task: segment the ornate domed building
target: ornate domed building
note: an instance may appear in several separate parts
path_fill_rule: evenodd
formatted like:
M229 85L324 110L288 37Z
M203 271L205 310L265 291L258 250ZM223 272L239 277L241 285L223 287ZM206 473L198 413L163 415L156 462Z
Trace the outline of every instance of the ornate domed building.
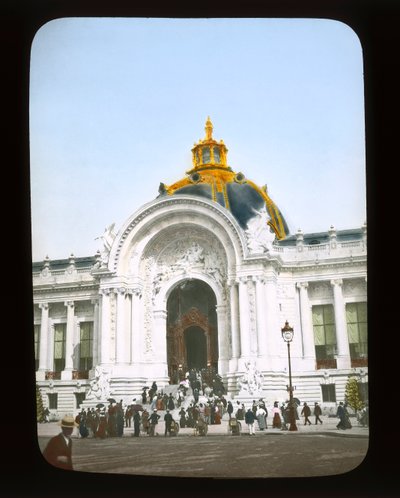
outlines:
M270 218L268 224L279 240L284 238L288 233L287 225L280 211L270 198L267 192L267 186L259 187L241 172L235 173L227 163L227 156L228 150L223 141L217 142L212 138L213 126L209 117L205 125L206 137L195 144L192 150L193 158L193 168L187 171L185 178L169 186L160 183L160 195L193 195L212 200L218 203L232 213L242 229L247 230L248 222L261 210L266 211Z
M297 397L310 403L317 401L327 410L335 410L337 401L343 400L345 384L349 375L357 375L367 387L366 254L366 226L341 231L331 227L324 233L290 235L283 215L270 197L266 187L260 187L242 173L233 171L228 165L226 144L214 139L212 123L208 118L205 128L205 137L192 147L193 165L184 178L171 185L160 184L158 197L134 212L116 232L113 225L103 235L104 248L95 256L33 263L34 324L37 378L46 406L59 415L105 399L109 396L129 402L142 391L142 387L156 381L159 388L169 391L192 369L203 372L205 378L219 374L230 397L245 400L258 396L270 403L287 398L288 370L287 348L280 331L287 320L295 328L291 348L292 374Z

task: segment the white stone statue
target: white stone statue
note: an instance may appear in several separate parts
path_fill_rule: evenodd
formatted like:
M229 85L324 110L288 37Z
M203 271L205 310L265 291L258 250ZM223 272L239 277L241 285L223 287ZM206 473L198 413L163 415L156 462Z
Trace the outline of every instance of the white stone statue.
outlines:
M249 361L245 363L246 372L242 376L238 381L238 384L240 392L246 392L251 395L255 395L260 394L262 390L263 378L263 374L259 371L258 371L253 363Z
M90 387L85 399L92 400L90 399L99 400L105 400L109 398L109 379L107 373L103 370L101 366L97 365L95 368L95 376L90 382Z
M101 236L96 238L95 240L101 239L103 243L103 248L101 252L101 255L102 263L105 264L108 262L108 259L111 248L116 235L115 230L114 232L115 223L112 223L112 224L107 227L106 227L104 232Z
M183 255L178 262L179 265L187 266L187 267L198 264L202 264L204 261L203 249L196 241L187 250Z
M257 254L267 252L271 249L275 237L274 233L268 224L270 218L266 209L266 205L260 210L258 211L253 208L255 215L247 223L247 228L245 232L247 243L250 253Z

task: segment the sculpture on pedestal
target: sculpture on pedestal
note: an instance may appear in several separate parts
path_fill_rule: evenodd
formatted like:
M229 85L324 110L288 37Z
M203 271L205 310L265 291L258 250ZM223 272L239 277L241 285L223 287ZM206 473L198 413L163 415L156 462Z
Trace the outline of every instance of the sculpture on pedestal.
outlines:
M263 381L263 375L260 371L256 369L255 364L249 361L245 363L246 372L239 378L238 382L238 386L241 393L246 393L252 395L261 394Z
M95 376L90 382L90 387L85 399L92 400L90 399L99 400L104 400L108 399L110 395L109 388L109 378L106 372L102 368L99 364L95 369Z
M265 206L262 209L258 211L253 208L254 215L247 223L247 228L245 231L247 241L247 245L250 253L255 254L267 252L272 248L273 241L275 240L275 234L268 223L271 220Z

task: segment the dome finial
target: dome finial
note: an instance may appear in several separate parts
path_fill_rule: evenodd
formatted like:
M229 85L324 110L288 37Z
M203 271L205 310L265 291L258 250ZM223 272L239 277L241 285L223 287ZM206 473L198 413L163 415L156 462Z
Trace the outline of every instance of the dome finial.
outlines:
M206 135L206 140L211 140L212 138L213 126L209 116L208 116L205 127Z

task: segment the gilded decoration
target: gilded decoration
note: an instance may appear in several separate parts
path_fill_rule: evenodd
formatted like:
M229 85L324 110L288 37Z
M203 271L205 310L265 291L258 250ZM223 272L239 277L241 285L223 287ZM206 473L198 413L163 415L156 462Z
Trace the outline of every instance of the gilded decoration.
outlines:
M170 185L160 184L159 191L161 195L173 195L192 186L203 188L207 188L211 190L211 198L214 202L218 202L228 210L232 211L231 201L229 199L228 186L233 184L246 185L255 191L265 203L265 207L268 212L269 218L266 222L273 232L276 237L280 240L285 238L288 232L286 225L280 211L268 195L266 186L260 187L250 180L248 180L242 172L238 173L234 172L227 162L227 154L228 150L223 140L217 141L212 137L213 129L213 124L208 116L205 127L205 138L198 141L192 149L192 160L193 168L187 171L185 177Z

